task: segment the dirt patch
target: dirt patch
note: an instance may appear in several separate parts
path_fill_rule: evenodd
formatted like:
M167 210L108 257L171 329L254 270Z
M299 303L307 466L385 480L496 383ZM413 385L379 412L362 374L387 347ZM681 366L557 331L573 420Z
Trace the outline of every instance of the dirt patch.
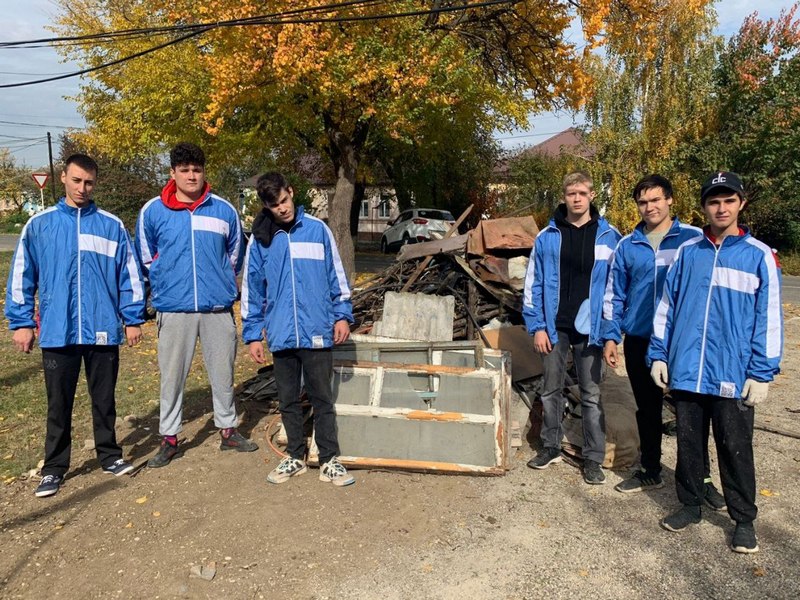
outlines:
M163 470L140 470L134 478L103 475L91 452L76 448L72 470L64 488L51 499L33 497L34 481L16 481L0 488L0 595L4 598L296 598L300 599L511 598L796 598L800 589L800 440L756 430L755 443L760 510L757 527L761 552L751 556L737 555L727 549L733 525L725 513L705 512L703 522L682 533L664 532L657 521L677 505L674 489L675 439L664 438L667 487L652 493L621 495L612 488L627 472L609 472L606 486L585 486L577 470L563 463L535 473L524 466L534 452L527 445L516 454L512 470L502 478L480 478L360 471L355 486L340 489L319 481L315 469L281 487L266 484L265 475L277 462L263 438L269 417L257 406L244 406L246 429L263 447L253 454L220 453L210 413L196 415L185 425L186 453ZM770 399L757 411L757 421L770 427L800 433L796 388L800 369L800 313L787 309L784 372L770 389ZM139 465L154 450L153 423L150 419L119 429L127 454ZM192 567L212 564L217 570L211 582L191 575ZM613 393L625 393L625 385L613 385Z

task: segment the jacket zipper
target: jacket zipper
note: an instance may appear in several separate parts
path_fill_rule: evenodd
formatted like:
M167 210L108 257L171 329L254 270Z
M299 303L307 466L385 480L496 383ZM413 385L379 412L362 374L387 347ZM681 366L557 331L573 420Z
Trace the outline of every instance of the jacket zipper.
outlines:
M709 284L703 325L703 329L701 350L696 388L696 393L700 393L700 390L704 365L706 342L706 337L711 296L713 289L713 279L719 253L724 243L724 239L718 248L714 243L715 249L715 255L710 276L711 278Z
M287 232L288 243L287 247L289 255L292 285L293 303L294 324L296 337L296 346L300 348L300 341L298 324L296 295L295 284L295 278L293 262L293 258L291 252L291 233Z
M190 233L192 253L193 269L193 276L194 298L194 306L195 312L198 312L198 304L197 281L196 263L194 234L193 221L194 213L188 210L190 218Z
M80 246L81 226L81 208L77 208L77 280L78 302L78 344L83 344L82 335L82 305L81 282L81 250Z

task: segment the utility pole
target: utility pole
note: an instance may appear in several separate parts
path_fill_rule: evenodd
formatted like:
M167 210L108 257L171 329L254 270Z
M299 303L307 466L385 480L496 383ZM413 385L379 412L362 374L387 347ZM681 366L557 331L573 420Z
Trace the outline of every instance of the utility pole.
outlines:
M52 143L51 134L48 130L47 135L48 147L49 161L50 173L51 191L53 203L55 204L57 200L56 195L55 179L53 162Z

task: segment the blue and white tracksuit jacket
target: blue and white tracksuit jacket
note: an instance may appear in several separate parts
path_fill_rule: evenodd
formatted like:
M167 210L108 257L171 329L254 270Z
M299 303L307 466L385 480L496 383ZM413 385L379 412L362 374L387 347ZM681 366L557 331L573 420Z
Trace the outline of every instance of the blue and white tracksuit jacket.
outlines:
M12 261L6 293L5 313L12 330L36 327L35 310L35 296L38 289L40 329L39 345L43 348L57 348L72 345L120 345L124 340L122 325L131 326L143 323L145 302L142 277L133 252L132 244L121 220L92 203L81 209L69 206L63 197L57 205L31 217L23 229Z
M648 362L662 361L668 364L669 386L673 389L728 398L740 398L745 378L767 383L778 373L782 352L781 270L771 249L744 230L743 235L726 237L719 248L705 236L687 242L680 247L675 260L667 275L662 296L655 314L653 332L647 358Z
M353 323L349 286L332 233L324 222L304 213L303 207L298 207L295 223L289 232L280 231L275 234L268 248L252 236L246 251L241 303L244 343L263 340L265 329L268 346L271 352L289 349L312 349L333 347L334 322L344 320Z
M685 242L703 235L702 230L696 227L681 223L677 218L673 218L672 225L655 251L645 235L645 223L639 223L632 233L622 238L615 249L605 293L603 308L602 341L612 340L619 344L622 340L622 333L648 339L652 332L654 314L662 293L667 272L675 257L678 247Z
M532 335L538 331L545 330L549 337L551 344L555 345L558 341L556 325L560 294L560 269L561 233L556 225L555 220L551 220L548 226L537 235L530 257L525 280L522 312L528 333ZM602 307L610 260L621 236L618 231L603 218L599 218L597 232L595 240L594 263L591 274L589 295L590 313L589 345L602 346L601 333Z
M150 278L152 307L161 312L201 313L222 311L231 308L237 298L238 290L236 278L242 262L242 238L241 225L237 211L229 202L209 191L202 203L192 210L174 210L166 206L159 195L148 201L141 210L137 221L135 247L145 275Z

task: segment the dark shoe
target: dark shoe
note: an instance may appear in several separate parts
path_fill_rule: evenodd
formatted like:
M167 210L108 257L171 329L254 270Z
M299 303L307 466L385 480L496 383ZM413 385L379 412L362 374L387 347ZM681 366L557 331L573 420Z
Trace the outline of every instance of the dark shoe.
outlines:
M155 456L148 460L147 466L151 468L159 468L168 465L175 455L179 452L177 443L174 445L169 443L166 439L162 439L161 446L158 452Z
M252 452L258 449L258 445L255 443L243 437L238 431L234 430L232 434L228 437L222 436L221 439L220 450L235 450L241 452Z
M551 464L561 462L561 450L558 448L543 448L538 452L536 456L527 463L528 467L536 469L545 469Z
M679 509L665 518L660 523L664 529L675 532L681 531L691 524L695 524L701 521L701 506L688 506L684 505Z
M106 473L112 474L116 476L120 476L131 472L134 468L132 464L120 458L108 466L103 468L103 471Z
M759 549L753 523L751 522L737 522L731 544L731 548L734 552L741 553L757 553Z
M597 485L605 483L606 479L605 475L601 467L600 463L589 459L585 459L583 467L583 475L584 481L588 484Z
M727 507L724 497L715 487L713 483L707 482L705 485L704 504L715 511L724 511Z
M40 497L46 497L54 495L58 492L64 480L64 477L59 475L44 475L39 485L35 491L35 496Z
M615 486L614 490L624 493L630 493L641 492L647 490L658 489L665 486L660 474L649 474L644 471L639 471L630 478L621 482Z

